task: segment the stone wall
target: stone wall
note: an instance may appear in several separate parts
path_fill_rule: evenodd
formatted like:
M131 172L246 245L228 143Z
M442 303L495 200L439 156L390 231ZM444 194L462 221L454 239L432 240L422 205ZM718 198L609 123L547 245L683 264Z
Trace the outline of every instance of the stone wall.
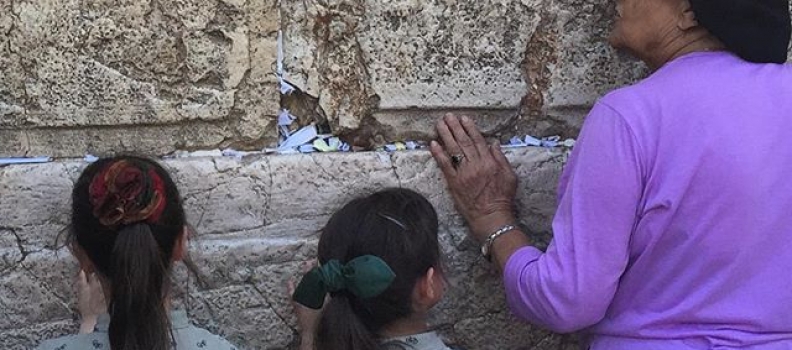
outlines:
M199 234L191 243L191 254L204 276L201 284L181 273L176 279L177 291L196 323L226 336L244 349L292 349L296 344L295 322L286 291L288 279L300 274L304 262L315 258L316 232L336 209L352 198L383 188L403 186L424 193L438 210L444 259L449 283L448 294L433 316L433 322L451 342L469 349L571 349L570 341L520 323L511 317L505 305L498 272L478 255L478 245L470 240L460 218L447 195L438 170L428 152L416 151L390 154L372 152L260 157L237 160L233 158L191 158L167 160L165 164L175 176L185 199L189 219ZM71 187L85 163L80 160L0 168L0 290L0 343L4 349L28 349L42 339L75 332L73 281L78 269L67 250L57 247L56 238L67 222ZM554 210L554 188L565 154L539 149L522 149L508 153L521 177L519 200L522 222L539 244L546 244L550 230L549 223Z
M0 347L25 350L41 339L75 332L72 279L76 269L67 252L56 245L56 235L66 224L70 189L84 163L75 159L87 153L101 155L130 152L160 157L177 151L226 148L256 150L276 144L276 117L281 108L289 109L303 125L317 122L354 145L369 149L389 141L432 139L432 123L445 112L463 112L475 118L489 136L505 138L518 134L575 136L590 105L605 92L644 76L644 66L614 53L605 42L613 13L613 1L607 0L0 0L0 156L56 156L52 164L0 167ZM567 339L515 322L507 313L496 273L482 261L445 193L437 171L427 152L387 153L324 154L274 157L172 159L165 162L179 180L191 219L200 234L191 246L206 281L177 277L181 299L197 322L249 349L287 349L295 347L294 320L285 297L285 284L315 252L315 233L333 210L352 197L387 186L405 186L425 193L438 208L451 290L433 318L449 341L473 349L571 349ZM520 205L523 223L541 243L549 239L556 180L565 155L554 151L522 149L509 153L521 177ZM282 35L284 78L298 90L282 97L276 75L279 31Z
M299 118L299 124L319 123L358 147L371 148L389 141L431 139L433 122L445 112L464 112L476 118L490 135L506 137L521 133L575 135L586 109L601 93L643 75L641 65L614 55L604 42L612 10L607 1L527 0L385 1L361 0L0 0L0 156L56 156L54 163L0 168L0 342L7 349L28 349L42 339L76 331L72 278L77 271L68 253L56 245L56 235L66 226L70 188L84 163L73 159L88 153L99 155L130 152L159 157L176 151L226 148L256 150L276 144L276 115L284 107ZM472 349L562 349L572 347L567 339L515 322L506 309L496 272L482 261L445 193L436 168L426 151L392 154L367 153L248 158L191 158L166 161L180 182L191 220L200 234L191 247L205 280L202 284L179 273L180 298L197 323L225 335L246 349L287 349L295 347L294 320L285 296L285 284L315 252L315 232L335 209L350 198L387 186L404 186L424 192L438 208L451 289L432 318L450 342ZM554 203L554 188L564 155L544 150L520 150L510 155L524 180L520 198L524 224L540 242L547 242ZM284 78L298 90L281 97L276 74L281 31Z
M287 0L0 0L0 156L41 155L64 157L131 151L162 156L175 150L217 148L259 149L276 143L275 117L281 107L288 108L304 122L328 122L333 132L364 148L390 141L431 138L429 124L438 115L448 111L464 111L477 118L491 132L505 135L520 132L575 134L586 108L601 94L644 74L641 65L614 55L604 41L613 11L609 1L531 0L392 0ZM295 94L281 99L275 77L278 31L282 31L285 78L299 89Z

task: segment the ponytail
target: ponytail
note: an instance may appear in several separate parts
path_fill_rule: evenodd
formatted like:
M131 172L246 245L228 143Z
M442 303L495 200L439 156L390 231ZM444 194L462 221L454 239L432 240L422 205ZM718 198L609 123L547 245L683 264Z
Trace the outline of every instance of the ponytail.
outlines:
M294 299L303 305L316 309L321 307L328 292L330 297L321 314L315 341L321 350L379 350L385 347L381 342L387 327L397 321L406 319L413 315L413 294L416 284L431 268L440 268L440 256L437 215L432 205L422 196L414 191L403 189L389 189L351 201L335 213L324 227L319 241L318 252L320 267L307 274L295 291ZM321 293L307 293L318 289ZM316 280L323 282L317 286Z
M372 332L363 322L354 310L349 296L343 293L338 293L330 298L321 315L316 337L316 344L321 344L321 350L375 350L380 349L380 344L377 335Z
M169 350L171 342L169 336L170 324L165 305L165 285L168 274L168 259L161 250L148 223L137 223L120 229L112 249L111 274L112 294L110 304L110 314L109 337L112 350Z

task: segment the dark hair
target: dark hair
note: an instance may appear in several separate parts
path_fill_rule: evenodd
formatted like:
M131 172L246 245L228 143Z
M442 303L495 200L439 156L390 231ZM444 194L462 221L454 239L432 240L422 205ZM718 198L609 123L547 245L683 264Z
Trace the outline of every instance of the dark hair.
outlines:
M111 293L109 304L110 321L109 337L112 350L165 350L171 347L170 325L165 300L168 291L171 261L175 247L184 231L185 215L178 189L167 171L155 161L133 156L118 157L101 159L87 167L82 173L73 190L70 242L76 243L92 262L98 273L109 281Z
M387 189L362 198L355 199L334 214L322 231L318 249L319 262L323 264L335 259L345 263L354 258L365 255L373 255L382 259L390 266L396 276L389 288L377 297L366 299L357 297L346 291L330 293L330 298L321 315L316 342L322 350L371 350L381 348L378 336L382 329L394 321L408 317L412 314L412 295L415 284L431 267L440 268L440 253L438 239L438 219L434 207L421 195L413 191L404 189Z
M757 63L777 63L782 64L787 61L789 44L792 33L792 22L789 9L790 0L690 0L691 6L698 22L725 45L728 50L747 61Z

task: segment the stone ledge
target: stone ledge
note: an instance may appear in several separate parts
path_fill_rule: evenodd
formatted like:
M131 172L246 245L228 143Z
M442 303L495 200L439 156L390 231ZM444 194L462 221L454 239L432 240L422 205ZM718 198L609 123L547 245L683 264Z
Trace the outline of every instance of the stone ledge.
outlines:
M454 210L437 167L427 151L393 153L343 153L235 158L186 158L163 160L179 184L188 209L188 217L199 233L191 244L191 253L200 271L201 281L187 277L182 267L176 272L177 291L196 323L227 336L245 349L292 349L296 343L293 319L285 285L315 256L316 234L332 212L352 198L381 188L402 186L422 192L436 207L440 218L441 240L450 287L447 296L433 315L434 322L449 341L469 349L484 349L497 342L499 348L558 349L565 345L560 337L518 323L509 316L496 272L478 256L478 245L469 239L461 218ZM71 186L86 163L78 160L64 160L45 164L0 167L0 281L0 303L4 316L0 322L0 339L11 348L28 348L44 337L73 332L73 301L71 280L76 273L74 262L64 249L55 254L55 237L67 221ZM526 148L506 151L521 179L519 202L522 222L539 242L547 242L554 207L556 182L566 156L560 151Z

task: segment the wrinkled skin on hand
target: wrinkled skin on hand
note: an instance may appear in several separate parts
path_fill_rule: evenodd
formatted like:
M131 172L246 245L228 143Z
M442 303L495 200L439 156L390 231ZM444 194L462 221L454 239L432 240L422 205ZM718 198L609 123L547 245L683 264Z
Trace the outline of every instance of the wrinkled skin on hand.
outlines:
M431 148L432 154L442 171L448 183L448 189L460 214L464 217L471 229L473 237L481 242L501 226L515 223L514 206L517 184L516 174L497 143L488 144L473 121L467 117L460 118L449 114L437 123L437 131L442 144L432 141ZM455 162L454 158L461 161Z

